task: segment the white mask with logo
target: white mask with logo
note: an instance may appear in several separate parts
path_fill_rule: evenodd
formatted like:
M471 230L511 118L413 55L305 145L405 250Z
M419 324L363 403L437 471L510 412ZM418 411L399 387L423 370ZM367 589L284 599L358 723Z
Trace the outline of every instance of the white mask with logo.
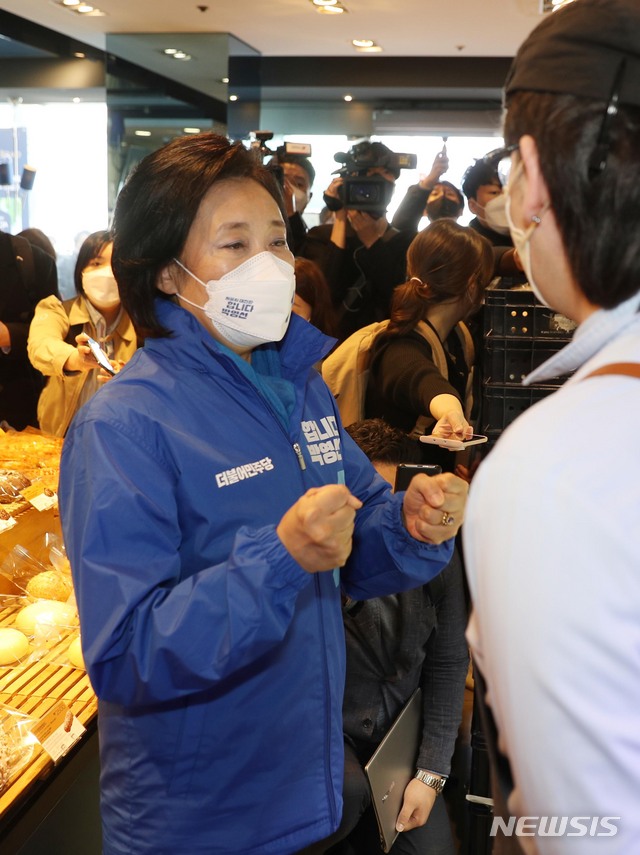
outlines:
M509 235L510 231L510 227L506 215L506 193L502 192L501 194L492 198L484 207L484 217L486 225L494 231L502 235Z
M510 189L519 173L523 169L521 161L510 177L509 183L506 193L505 213L509 226L510 233L515 247L517 251L529 284L535 296L543 305L549 306L535 282L532 271L531 258L531 237L539 224L540 218L548 209L548 203L544 205L536 219L525 229L517 227L514 223L511 214L511 202Z
M86 296L95 307L99 309L106 309L116 307L120 302L120 297L116 281L111 271L111 268L102 267L88 270L82 273L82 284L83 290Z
M289 323L295 290L295 275L293 266L270 252L264 251L250 258L218 280L210 280L204 283L181 263L178 259L174 259L181 268L206 288L208 299L202 307L177 293L180 300L204 311L214 327L224 339L238 347L256 347L265 343L279 341L283 338Z

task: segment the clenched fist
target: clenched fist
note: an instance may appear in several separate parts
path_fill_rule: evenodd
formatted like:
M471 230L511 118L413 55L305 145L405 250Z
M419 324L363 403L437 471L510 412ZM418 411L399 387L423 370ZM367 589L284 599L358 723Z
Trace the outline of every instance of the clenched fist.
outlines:
M276 529L278 536L289 553L309 573L328 571L343 565L351 552L355 513L363 504L343 485L326 485L319 488L311 488L286 512Z

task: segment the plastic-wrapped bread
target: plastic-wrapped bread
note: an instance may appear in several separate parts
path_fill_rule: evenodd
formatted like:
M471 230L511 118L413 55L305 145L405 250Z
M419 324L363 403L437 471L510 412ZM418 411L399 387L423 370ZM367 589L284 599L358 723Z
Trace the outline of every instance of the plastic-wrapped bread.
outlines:
M36 599L58 600L63 602L67 600L72 590L70 579L54 569L50 571L44 571L33 576L26 584L26 592L29 597Z
M45 634L48 628L54 628L73 627L78 625L78 616L74 605L56 600L39 600L26 606L18 612L15 622L15 627L28 636L35 636L37 629L41 634Z
M21 631L17 629L9 627L0 627L0 666L11 665L19 663L29 652L29 642L25 634Z
M78 637L72 641L68 649L68 656L70 664L77 668L85 670L86 668L84 661L81 645L81 638Z

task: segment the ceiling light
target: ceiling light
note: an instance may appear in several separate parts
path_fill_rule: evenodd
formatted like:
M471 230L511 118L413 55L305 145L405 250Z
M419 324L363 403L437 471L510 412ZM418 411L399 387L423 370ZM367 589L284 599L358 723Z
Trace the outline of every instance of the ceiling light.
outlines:
M220 82L224 84L228 84L229 82L229 78L227 77L223 77Z
M359 52L366 53L373 53L382 52L383 48L376 44L366 47L360 47L355 49Z
M75 103L80 103L81 99L78 97L74 97L73 99L72 97L72 102Z
M70 7L73 6L77 6L80 4L80 0L62 0L62 5Z
M196 134L200 133L201 128L186 127L182 129L185 134Z
M338 5L338 0L312 0L313 4L317 6L327 6Z
M348 94L344 96L344 101L349 102L350 102L353 100L353 96L352 96L349 94Z
M178 51L178 49L174 48L167 48L163 50L163 53L167 55L175 55Z
M317 6L316 11L320 13L331 14L341 14L347 11L342 5L336 4L337 5L323 6Z
M82 52L74 52L73 57L81 59L86 58L86 54Z
M144 137L149 137L151 136L151 132L147 130L137 130L133 133L137 136Z
M238 100L238 96L234 94L233 94L229 96L229 100L232 101L236 101Z
M365 48L372 47L376 44L373 40L369 39L355 39L351 42L354 47L359 48Z
M86 14L90 13L94 11L94 7L85 3L81 3L76 7L76 11L81 14Z

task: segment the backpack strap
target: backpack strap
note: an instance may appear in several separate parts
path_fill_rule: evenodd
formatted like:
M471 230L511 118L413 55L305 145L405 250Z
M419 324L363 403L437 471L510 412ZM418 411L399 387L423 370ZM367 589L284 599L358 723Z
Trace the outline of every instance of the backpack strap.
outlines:
M588 379L592 377L606 375L625 375L640 378L640 363L612 363L596 369L581 379Z

